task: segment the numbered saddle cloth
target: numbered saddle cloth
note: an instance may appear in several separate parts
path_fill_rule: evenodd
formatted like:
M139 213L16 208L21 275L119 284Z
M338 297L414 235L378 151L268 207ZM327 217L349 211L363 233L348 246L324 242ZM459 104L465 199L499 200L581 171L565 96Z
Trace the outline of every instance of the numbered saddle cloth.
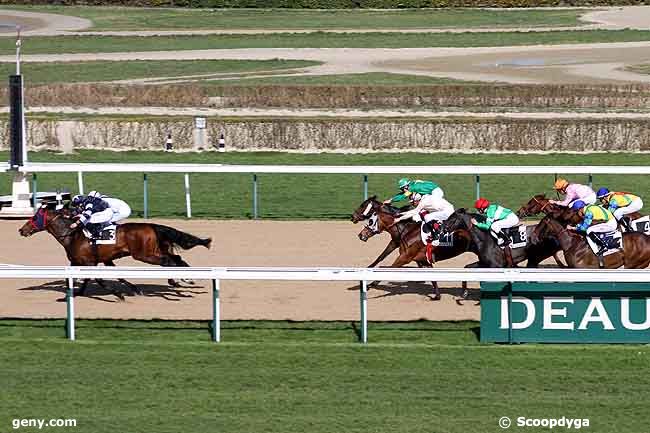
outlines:
M618 252L622 249L622 233L618 230L614 232L602 233L596 233L599 239L606 245L606 249L602 256L606 256ZM597 254L600 249L598 245L597 245L587 236L586 238L588 243L594 254Z
M100 233L98 237L94 238L88 230L84 228L83 231L84 235L90 240L97 244L116 244L116 233L117 229L116 225L112 224L111 225L104 227Z
M452 247L454 244L454 236L453 232L448 232L444 231L440 233L438 240L433 241L431 245L435 246ZM421 226L421 238L423 243L427 244L431 233L424 231L424 223Z
M631 224L633 231L638 232L644 233L648 235L650 235L650 216L644 216L632 221Z
M510 248L513 249L524 247L527 245L527 229L525 225L520 225L509 228L503 230L511 241Z

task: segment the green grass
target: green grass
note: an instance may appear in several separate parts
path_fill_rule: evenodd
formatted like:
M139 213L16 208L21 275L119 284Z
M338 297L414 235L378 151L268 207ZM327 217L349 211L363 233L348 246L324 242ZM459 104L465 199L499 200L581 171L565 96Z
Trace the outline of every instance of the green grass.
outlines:
M395 10L297 10L275 9L156 9L134 8L53 6L15 7L10 8L24 10L71 15L92 20L94 26L88 30L162 30L185 29L370 29L474 27L559 26L575 26L584 25L577 18L585 12L577 10L562 10L548 11L532 10L498 11L474 9L458 10L417 9Z
M428 47L475 47L593 43L645 41L650 40L650 31L632 30L595 30L587 31L477 33L432 34L428 33L348 33L335 34L318 32L309 34L290 33L259 35L215 35L140 37L93 37L71 36L49 37L29 37L24 39L23 50L24 54L120 52L217 49L256 48L395 48ZM11 38L1 38L0 43L0 54L9 55L15 53L15 41Z
M203 60L169 61L134 61L122 62L100 61L72 62L45 62L23 63L21 72L27 76L31 84L72 83L123 80L158 77L176 77L203 74L247 73L285 69L302 68L320 64L320 62L296 60L271 59L273 60ZM0 63L0 75L9 75L14 73L15 66L8 63Z
M626 345L479 345L474 334L477 323L370 323L368 345L359 345L353 328L347 323L224 322L223 344L210 343L206 323L78 321L77 343L63 340L63 321L0 321L0 366L0 425L9 432L13 418L76 418L77 428L55 430L83 433L144 432L283 432L365 432L487 433L504 431L497 426L499 417L558 418L590 418L588 431L596 433L638 433L647 430L646 398L650 390L650 379L644 374L650 354L648 346Z
M527 155L379 153L369 154L310 154L263 152L169 154L149 151L117 152L83 150L73 155L60 155L44 152L30 152L30 161L50 162L187 163L345 165L586 165L650 165L650 154L563 154ZM363 199L363 175L297 174L258 174L259 214L261 218L303 219L347 219ZM218 174L202 173L190 175L193 216L200 218L249 218L252 213L252 174ZM554 175L481 175L480 194L505 206L517 209L533 195L542 192L551 193ZM149 201L149 214L155 217L183 217L185 213L184 186L183 174L152 173L148 175ZM143 192L142 173L89 173L84 175L86 191L94 189L123 198L132 206L135 216L143 215ZM414 177L434 180L441 185L447 198L457 207L470 207L475 198L474 175L437 175L433 173L404 173ZM629 191L645 196L650 189L650 178L640 175L593 175L594 186ZM44 191L67 188L76 193L77 187L77 173L39 173L37 179L39 190ZM403 175L368 175L368 192L383 198L396 193L396 182ZM5 180L0 180L0 194L10 194L10 174L3 174ZM587 183L587 174L568 177L577 182Z
M388 73L378 73L371 73L328 75L281 76L277 76L261 78L249 78L233 79L213 81L204 84L208 86L240 85L280 85L285 86L298 85L302 86L304 85L349 86L404 86L427 85L460 84L459 83L469 84L471 82L447 78L443 78L423 76Z

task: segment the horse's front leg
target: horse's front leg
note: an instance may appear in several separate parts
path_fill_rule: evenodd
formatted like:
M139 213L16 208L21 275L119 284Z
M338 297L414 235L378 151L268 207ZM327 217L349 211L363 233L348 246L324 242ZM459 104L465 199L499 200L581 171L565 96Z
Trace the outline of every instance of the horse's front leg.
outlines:
M441 295L439 287L436 281L431 281L431 284L434 292L434 296L430 299L437 301L441 299ZM419 268L428 267L426 268L431 268L432 266L427 263L423 263L419 261L417 262L416 262Z

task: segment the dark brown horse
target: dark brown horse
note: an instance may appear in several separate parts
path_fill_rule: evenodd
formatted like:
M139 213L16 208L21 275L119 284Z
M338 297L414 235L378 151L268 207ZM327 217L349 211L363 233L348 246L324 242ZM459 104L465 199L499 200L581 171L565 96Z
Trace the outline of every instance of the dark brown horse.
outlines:
M390 267L402 267L413 261L420 267L432 267L426 256L426 245L422 242L420 232L420 224L412 221L395 223L395 219L399 216L401 209L385 205L372 198L368 200L370 207L365 209L370 209L370 223L363 228L359 235L359 240L366 241L371 237L384 231L391 235L391 243L397 244L400 253ZM449 259L471 250L470 234L463 230L454 231L454 246L434 246L432 252L432 262ZM439 300L441 296L437 282L431 282L435 292L434 300ZM466 284L463 281L463 298L467 297Z
M564 227L562 223L550 217L545 217L536 228L534 238L542 238L548 234L551 234L558 239L568 265L573 268L600 268L599 259L586 242L585 237ZM603 268L617 268L621 267L638 269L647 267L650 263L650 237L642 233L634 232L632 233L623 233L622 243L623 251L611 254L603 257Z
M95 266L101 263L108 266L114 266L114 259L130 256L137 260L147 263L163 266L184 267L189 266L180 256L174 253L174 247L178 246L185 250L200 245L210 248L211 238L203 239L167 226L149 223L134 223L118 224L116 232L116 244L99 244L95 245L89 241L80 229L70 229L70 225L74 222L72 215L67 209L58 210L44 204L19 230L20 235L27 237L44 230L50 233L64 248L72 266ZM82 286L77 294L84 295L88 279L83 282ZM138 293L139 289L134 285L123 280L119 280ZM170 285L177 287L178 283L173 280L169 280ZM114 293L123 299L122 294Z
M550 202L550 199L546 198L545 194L539 194L534 196L523 206L517 211L517 217L522 218L536 215L543 213L559 222L565 226L568 224L577 224L582 220L578 213L570 208L558 205Z

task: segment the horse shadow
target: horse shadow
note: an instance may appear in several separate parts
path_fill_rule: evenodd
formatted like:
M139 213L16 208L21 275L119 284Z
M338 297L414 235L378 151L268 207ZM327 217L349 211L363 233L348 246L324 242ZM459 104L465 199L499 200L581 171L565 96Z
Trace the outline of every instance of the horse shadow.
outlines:
M368 299L378 299L409 294L416 294L428 297L430 300L434 300L434 290L429 282L376 282L376 284L368 285L368 290L372 289L385 292L383 294L371 295L369 293ZM460 284L458 287L440 287L440 293L450 295L456 298L462 298L469 301L480 301L480 289L467 288L467 294ZM347 288L347 290L354 291L359 291L359 284Z
M180 301L184 298L193 298L194 295L207 293L207 290L196 290L204 287L197 284L193 286L171 287L169 285L155 284L136 284L142 293L140 296L134 293L124 284L113 280L103 280L105 287L103 287L94 280L91 280L86 288L86 292L82 297L93 299L99 301L113 303L119 301L105 298L108 296L116 296L116 293L120 293L125 296L134 297L144 296L145 297L159 297L171 301ZM64 302L68 287L66 280L55 280L43 284L20 288L21 291L35 291L39 290L57 292L65 296L56 300L59 302ZM79 289L80 283L75 283L75 291Z

